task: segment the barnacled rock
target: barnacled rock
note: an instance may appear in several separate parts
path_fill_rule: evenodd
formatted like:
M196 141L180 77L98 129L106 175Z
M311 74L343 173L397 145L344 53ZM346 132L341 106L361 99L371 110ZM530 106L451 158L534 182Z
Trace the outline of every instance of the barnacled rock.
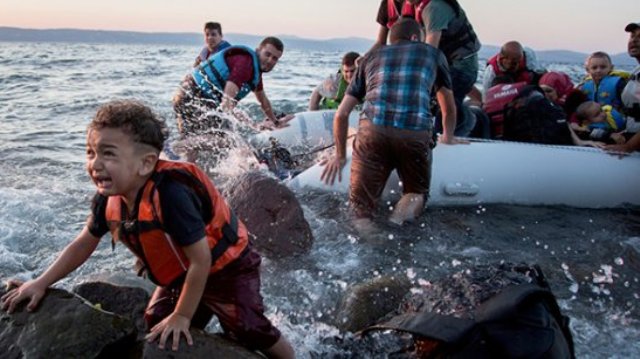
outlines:
M128 357L128 351L135 343L137 332L132 320L95 308L76 295L60 289L49 289L36 310L31 313L25 310L26 300L12 315L0 310L0 357L5 358L84 358L107 357ZM4 288L0 290L0 296L5 293Z

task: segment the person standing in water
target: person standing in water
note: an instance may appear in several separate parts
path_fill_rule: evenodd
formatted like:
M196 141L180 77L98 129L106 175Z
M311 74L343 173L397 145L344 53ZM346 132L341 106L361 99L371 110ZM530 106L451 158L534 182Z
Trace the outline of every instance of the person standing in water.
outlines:
M358 132L353 147L349 201L355 217L354 225L364 234L372 234L375 229L371 219L386 182L392 170L396 169L403 183L403 195L389 220L399 224L415 218L422 212L430 186L433 139L432 116L429 109L431 98L434 92L443 114L444 131L440 139L443 143L450 144L461 143L454 136L455 120L455 108L447 62L441 51L423 42L420 26L414 19L407 18L397 21L392 27L390 34L391 45L377 48L367 53L362 60L342 102L334 118L334 138L336 146L335 156L328 161L320 179L332 185L336 178L341 181L343 168L346 161L346 141L349 115L360 99L364 100Z

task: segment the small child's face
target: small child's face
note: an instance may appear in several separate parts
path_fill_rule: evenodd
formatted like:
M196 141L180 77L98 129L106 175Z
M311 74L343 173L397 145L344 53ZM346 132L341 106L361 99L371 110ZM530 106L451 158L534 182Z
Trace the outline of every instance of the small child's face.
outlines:
M103 128L101 129L89 129L87 136L87 170L99 193L105 196L121 195L134 201L142 182L139 174L142 164L142 152L129 134L117 128Z
M217 30L213 29L205 29L204 32L205 43L210 50L213 50L222 40L222 36Z
M612 70L612 66L610 62L605 58L594 57L589 60L586 67L587 73L592 77L595 82L599 82L603 78Z
M606 121L606 114L598 103L593 103L589 108L587 114L588 122L593 123L607 122Z

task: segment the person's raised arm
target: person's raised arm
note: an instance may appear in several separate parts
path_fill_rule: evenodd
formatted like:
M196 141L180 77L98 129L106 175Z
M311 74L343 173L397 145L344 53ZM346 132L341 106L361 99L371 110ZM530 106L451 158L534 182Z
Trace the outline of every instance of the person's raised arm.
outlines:
M235 83L231 81L227 81L224 90L224 94L221 105L222 110L226 112L231 111L236 106L237 102L235 98L239 91L239 87Z
M14 311L17 305L21 302L28 299L30 300L27 306L27 311L34 311L48 287L66 276L86 261L93 252L99 243L99 239L93 236L85 225L81 232L72 242L68 244L53 263L48 267L46 271L35 279L21 284L15 281L10 281L10 284L18 285L18 287L11 290L2 297L2 309L10 313Z
M333 125L334 133L334 140L336 148L334 157L327 162L320 179L331 186L334 182L337 175L339 182L342 178L341 172L346 162L346 144L348 129L348 119L351 112L358 103L358 99L350 94L346 94L339 106L334 117Z
M182 248L189 262L189 266L187 272L180 296L173 312L168 316L152 328L146 338L150 342L159 338L159 348L164 349L167 340L171 335L172 341L172 350L178 350L180 337L184 335L187 341L188 345L192 345L193 341L189 330L192 318L201 300L208 277L211 266L211 253L205 237L200 240Z
M308 108L309 111L315 111L319 109L319 105L321 98L318 88L316 87L313 91L310 98Z
M270 102L264 90L254 91L255 96L259 103L268 121L272 122L275 127L279 127L278 119L276 117L274 113ZM271 126L264 126L267 127L273 127Z
M389 30L386 26L380 25L377 37L375 42L373 48L375 48L386 45L388 36Z
M440 138L440 142L447 144L469 143L465 141L455 138L454 133L456 125L456 108L452 90L442 86L436 93L436 98L442 113L443 134Z

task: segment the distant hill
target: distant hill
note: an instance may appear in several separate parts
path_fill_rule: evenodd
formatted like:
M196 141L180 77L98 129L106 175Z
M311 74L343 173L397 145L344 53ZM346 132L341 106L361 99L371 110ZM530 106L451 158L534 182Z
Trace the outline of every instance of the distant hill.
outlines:
M96 43L143 44L175 44L199 46L202 42L202 35L198 33L155 33L124 31L87 30L67 29L49 29L45 30L16 28L12 27L0 27L0 41L21 42L73 42ZM363 53L369 49L373 43L372 39L353 37L319 40L307 39L289 35L278 35L283 41L287 48L310 51L333 51L337 52L356 51ZM588 54L564 50L535 51L539 60L543 62L564 63L574 64L583 62ZM232 43L238 43L256 46L264 36L233 33L226 33L224 38ZM613 62L618 66L634 66L637 62L625 53L612 55ZM484 45L479 54L480 59L486 59L498 52L500 46Z

